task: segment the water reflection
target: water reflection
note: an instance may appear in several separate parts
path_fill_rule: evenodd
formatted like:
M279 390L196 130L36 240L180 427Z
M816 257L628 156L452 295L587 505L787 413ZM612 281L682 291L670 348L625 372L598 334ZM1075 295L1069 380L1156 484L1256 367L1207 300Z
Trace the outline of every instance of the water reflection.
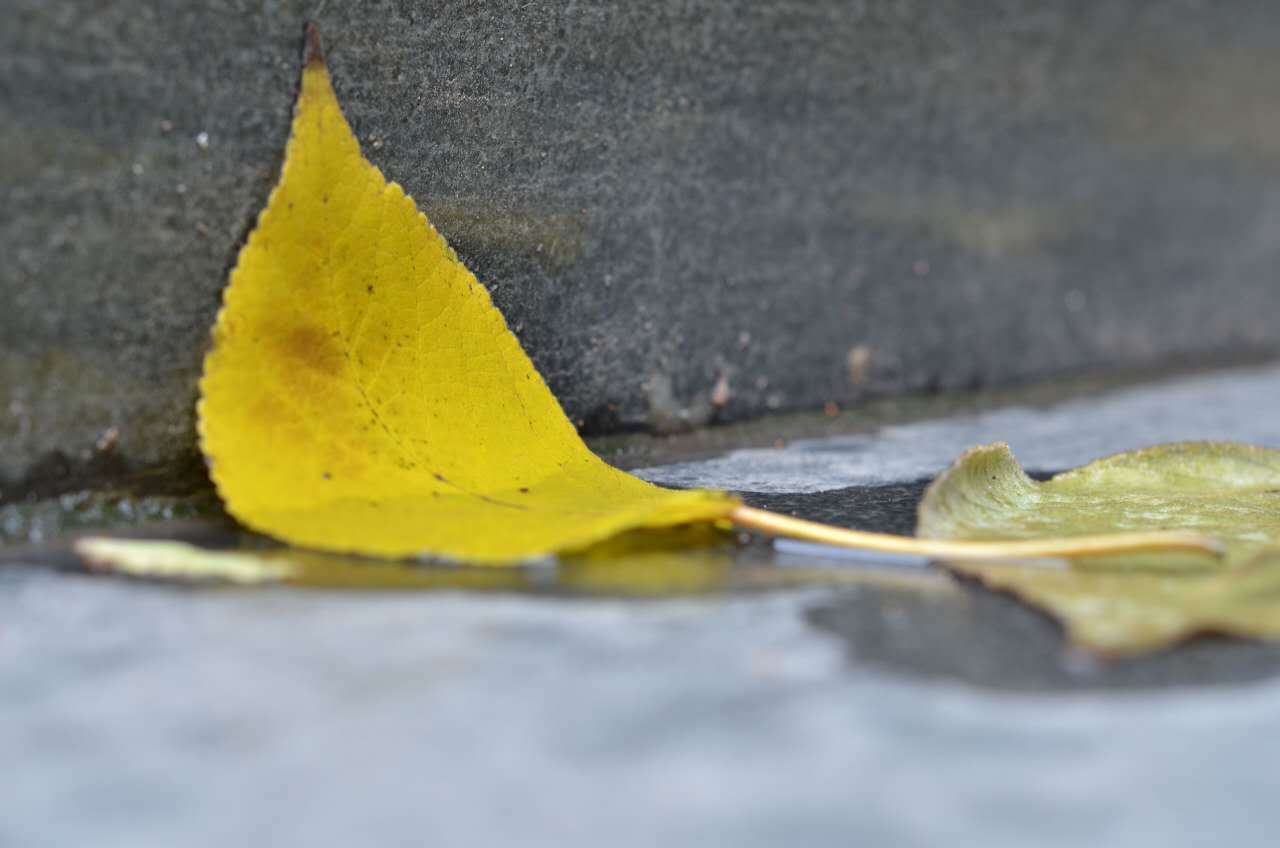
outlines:
M391 563L354 557L285 549L263 550L263 557L286 560L294 573L285 582L303 587L383 590L453 590L479 592L512 592L560 596L656 598L772 590L805 586L874 585L891 589L934 592L954 591L951 579L938 572L907 572L865 563L853 567L836 557L778 557L768 543L756 540L746 542L707 525L663 531L628 534L554 561L515 568L471 567L433 564Z

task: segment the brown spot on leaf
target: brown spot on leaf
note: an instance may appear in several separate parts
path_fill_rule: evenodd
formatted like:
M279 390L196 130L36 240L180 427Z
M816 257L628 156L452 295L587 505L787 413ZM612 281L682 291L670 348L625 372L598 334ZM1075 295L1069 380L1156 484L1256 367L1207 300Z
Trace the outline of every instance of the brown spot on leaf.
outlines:
M318 327L302 325L287 328L276 335L274 339L282 354L299 367L329 375L336 375L344 364L344 352L331 336Z

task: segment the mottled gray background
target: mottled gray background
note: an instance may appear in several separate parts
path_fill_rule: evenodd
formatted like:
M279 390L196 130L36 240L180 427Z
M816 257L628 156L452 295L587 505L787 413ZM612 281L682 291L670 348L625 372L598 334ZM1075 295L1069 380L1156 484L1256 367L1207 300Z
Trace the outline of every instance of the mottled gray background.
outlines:
M1280 5L1257 2L1062 0L987 3L814 0L658 0L640 3L2 1L0 37L0 483L29 474L35 458L62 453L45 471L88 465L104 431L118 429L117 463L136 466L190 457L195 378L228 266L277 173L296 82L303 19L316 16L324 31L336 87L369 157L410 191L485 282L571 414L592 431L704 421L721 375L731 391L720 418L855 400L867 393L948 389L1036 378L1061 371L1231 359L1274 349L1280 224Z

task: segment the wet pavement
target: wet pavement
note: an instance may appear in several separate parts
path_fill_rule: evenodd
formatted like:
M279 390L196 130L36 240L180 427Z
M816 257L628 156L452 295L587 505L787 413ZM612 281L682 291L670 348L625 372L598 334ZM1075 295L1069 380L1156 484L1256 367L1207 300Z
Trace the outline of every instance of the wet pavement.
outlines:
M1064 646L1052 621L1002 596L955 583L918 564L782 551L756 544L714 546L689 555L652 550L615 569L587 561L564 562L484 586L444 578L442 591L406 593L281 588L238 590L157 585L13 564L0 566L0 746L6 777L0 799L0 845L622 845L1025 845L1258 843L1279 824L1269 763L1280 745L1280 647L1205 639L1149 659L1108 665ZM1188 438L1234 438L1280 447L1280 367L1190 377L1041 408L995 410L643 471L651 480L744 489L753 502L814 519L907 533L924 480L972 444L1006 439L1029 468L1045 473L1140 444Z

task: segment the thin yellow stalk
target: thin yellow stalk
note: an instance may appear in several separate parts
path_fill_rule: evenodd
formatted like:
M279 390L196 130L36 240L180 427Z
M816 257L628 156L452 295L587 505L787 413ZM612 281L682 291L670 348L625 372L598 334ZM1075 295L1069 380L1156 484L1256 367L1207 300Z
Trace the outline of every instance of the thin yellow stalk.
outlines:
M944 559L1033 558L1076 557L1147 552L1187 552L1219 557L1224 555L1223 545L1213 538L1185 531L1158 531L1013 541L955 541L912 537L845 529L740 505L728 517L735 526L765 534L843 547Z

